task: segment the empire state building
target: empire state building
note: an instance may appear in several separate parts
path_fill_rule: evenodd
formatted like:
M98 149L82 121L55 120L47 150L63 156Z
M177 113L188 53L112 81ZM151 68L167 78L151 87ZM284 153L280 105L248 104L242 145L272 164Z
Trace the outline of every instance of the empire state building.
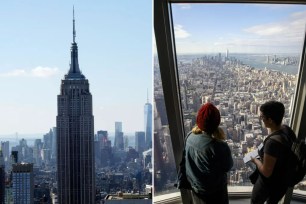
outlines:
M95 186L94 143L94 119L92 111L92 96L89 89L89 83L80 70L78 62L78 48L75 39L76 35L75 28L74 10L73 13L73 41L71 47L71 59L70 68L68 72L61 81L60 93L57 98L58 109L57 122L57 172L58 176L57 180L58 186L58 200L59 204L93 204L95 199Z

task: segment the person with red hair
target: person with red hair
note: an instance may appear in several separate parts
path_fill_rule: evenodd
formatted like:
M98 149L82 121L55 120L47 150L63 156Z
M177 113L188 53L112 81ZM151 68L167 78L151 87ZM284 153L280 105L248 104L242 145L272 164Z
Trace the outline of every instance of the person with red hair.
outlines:
M220 111L211 103L206 103L199 109L196 121L196 125L190 133L186 141L185 156L186 176L191 185L192 191L193 203L202 204L229 204L227 186L227 172L233 167L233 161L229 147L224 140L224 137L220 138L215 137L219 134L222 134L222 130L218 129L220 122Z

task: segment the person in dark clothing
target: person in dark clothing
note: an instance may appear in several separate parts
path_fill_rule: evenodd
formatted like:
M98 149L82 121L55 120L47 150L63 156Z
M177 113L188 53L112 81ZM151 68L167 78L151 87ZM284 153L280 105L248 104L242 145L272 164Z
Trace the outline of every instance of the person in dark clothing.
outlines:
M296 136L292 130L287 125L282 125L282 121L285 111L285 107L281 102L275 101L270 101L263 104L260 108L260 117L266 127L270 129L270 133L264 141L264 146L259 151L260 160L255 158L251 160L257 167L259 175L254 185L252 193L251 202L253 204L263 204L266 200L268 204L277 204L279 200L283 197L289 187L288 182L290 175L289 154L290 148Z
M186 176L192 187L192 191L193 203L198 204L228 204L227 177L227 172L233 167L233 161L230 150L226 142L221 139L217 139L213 137L213 134L217 135L218 127L220 123L220 114L218 109L211 103L207 103L199 109L197 117L197 125L195 126L187 139L185 149L186 153L185 156Z

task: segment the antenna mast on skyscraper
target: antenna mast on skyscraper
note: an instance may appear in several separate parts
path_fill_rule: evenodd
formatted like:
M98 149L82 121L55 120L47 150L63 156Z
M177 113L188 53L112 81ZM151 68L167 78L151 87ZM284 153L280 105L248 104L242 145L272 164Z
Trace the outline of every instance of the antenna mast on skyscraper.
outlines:
M75 29L75 24L74 11L74 5L73 7L73 43L75 43L76 32Z
M147 90L147 103L149 103L148 91L148 87Z

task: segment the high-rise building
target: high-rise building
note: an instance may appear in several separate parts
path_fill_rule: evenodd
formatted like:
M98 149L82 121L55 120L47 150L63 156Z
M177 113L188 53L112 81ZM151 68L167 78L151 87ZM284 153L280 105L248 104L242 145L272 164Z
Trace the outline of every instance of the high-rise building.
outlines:
M136 151L140 154L138 155L142 155L142 154L145 149L145 132L139 131L140 132L135 132L135 147Z
M9 141L4 141L6 142L1 142L1 148L3 156L5 162L9 160Z
M97 139L100 143L100 148L102 148L108 145L108 140L109 142L108 137L108 131L107 131L99 130L101 131L97 131Z
M122 122L115 122L115 136L114 147L118 149L123 149L124 147L124 142L122 128Z
M146 148L151 148L152 146L152 105L148 100L144 107L144 122L145 138Z
M33 204L34 202L34 185L33 168L33 164L29 163L17 163L12 165L12 177L13 197L14 203L19 204Z
M112 158L111 157L112 153L111 142L108 138L108 131L105 131L101 130L97 132L97 138L100 143L100 154L98 158L100 159L100 163L102 167L105 167L109 165L111 161Z
M41 153L42 148L43 144L41 140L42 139L35 139L33 149L33 153L34 163L36 166L40 166L42 162Z
M71 48L71 59L70 68L61 83L60 95L58 95L57 136L57 161L58 183L58 200L59 204L93 204L95 201L95 175L94 152L94 117L92 113L92 96L89 89L89 82L81 72L78 63L78 48L75 39L76 35L75 28L74 11L73 14L73 40Z
M5 167L3 154L1 149L0 151L0 204L4 204L5 198Z
M115 133L118 132L122 132L122 122L115 122Z
M14 164L18 162L19 161L18 158L18 151L12 151L11 154L11 163Z
M57 138L56 133L56 127L53 127L52 130L52 141L51 154L51 158L56 160L56 148L57 150L56 143Z

